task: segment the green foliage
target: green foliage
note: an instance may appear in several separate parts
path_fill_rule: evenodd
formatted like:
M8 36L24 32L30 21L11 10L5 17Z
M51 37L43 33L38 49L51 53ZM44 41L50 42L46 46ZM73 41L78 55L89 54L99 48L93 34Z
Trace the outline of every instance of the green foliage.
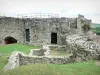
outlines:
M97 28L92 28L92 31L98 35L100 35L100 27L95 27Z
M95 63L95 61L87 61L89 62L84 62L69 64L64 65L50 64L33 64L21 66L16 68L12 70L6 71L8 72L2 72L4 71L0 72L0 75L100 75L100 66L96 66Z
M91 26L87 24L84 24L82 27L84 31L89 31L91 28Z
M84 23L84 20L81 19L81 23Z

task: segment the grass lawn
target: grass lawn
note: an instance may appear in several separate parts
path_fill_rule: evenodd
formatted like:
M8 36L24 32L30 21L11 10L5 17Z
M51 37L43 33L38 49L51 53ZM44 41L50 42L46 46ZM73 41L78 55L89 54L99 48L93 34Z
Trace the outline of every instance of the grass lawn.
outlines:
M20 51L26 53L24 54L28 54L30 49L32 49L41 48L38 46L31 46L19 44L8 44L10 45L0 46L0 72L2 70L7 63L8 59L8 55L9 57L13 51Z
M41 48L38 46L31 46L19 44L8 44L10 45L0 46L0 54L6 56L10 55L13 51L20 51L26 53L24 54L28 54L30 49Z
M95 61L87 61L89 62L84 62L69 64L64 65L50 64L33 64L21 66L16 68L12 70L10 70L6 72L1 71L0 74L1 75L100 75L100 66L96 66L95 63Z
M7 63L8 59L8 57L6 57L2 56L1 58L0 56L0 71L2 71L4 67Z

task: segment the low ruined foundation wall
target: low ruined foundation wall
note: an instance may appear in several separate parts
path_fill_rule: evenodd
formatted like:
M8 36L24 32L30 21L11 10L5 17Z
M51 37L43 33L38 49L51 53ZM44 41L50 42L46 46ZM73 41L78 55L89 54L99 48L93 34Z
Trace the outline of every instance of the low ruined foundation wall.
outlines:
M32 64L40 63L45 64L61 64L74 63L75 59L74 55L72 54L70 54L66 56L37 56L25 55L24 53L20 52L16 52L18 51L14 52L13 52L11 56L9 57L10 61L9 59L8 62L6 66L4 67L4 71L6 71L10 69L12 69L19 66L23 65ZM16 61L17 61L17 62L16 63Z
M48 64L62 64L73 63L74 61L75 60L73 55L71 54L67 56L47 56L49 57L45 56L31 56L33 57L28 56L24 56L20 54L19 55L19 66L22 65L33 64L37 63Z
M29 55L34 56L44 56L44 54L45 50L43 49L31 49Z

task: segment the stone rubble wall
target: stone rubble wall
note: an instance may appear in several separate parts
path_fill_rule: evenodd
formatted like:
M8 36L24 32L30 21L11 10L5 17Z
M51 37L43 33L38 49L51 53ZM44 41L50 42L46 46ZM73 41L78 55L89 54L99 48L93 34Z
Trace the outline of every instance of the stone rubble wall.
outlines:
M0 17L0 40L4 40L5 38L10 36L16 39L17 39L18 43L24 43L24 38L25 38L23 33L24 31L24 24L22 19L15 18L7 17Z
M41 49L31 49L29 55L32 56L44 56L44 54L45 50Z
M14 68L22 65L33 64L37 63L48 64L61 64L74 63L75 59L74 55L72 54L70 54L66 56L37 56L25 55L24 53L15 51L16 52L13 52L9 59L7 64L4 68L4 71L6 71Z
M92 59L99 59L100 57L100 45L93 41L87 41L87 37L85 36L80 35L76 34L75 35L71 35L67 36L66 42L66 46L67 52L74 54L76 57L76 61L82 61Z
M44 45L43 48L45 51L44 52L44 56L50 56L51 52L50 54L50 50L49 45Z
M74 59L75 60L73 55L71 54L67 56L31 56L33 57L28 56L24 56L20 54L19 55L19 65L23 65L32 64L38 63L47 64L61 64L74 63Z
M12 69L19 66L19 55L18 57L19 53L21 53L23 55L25 54L21 52L15 51L13 52L12 53L10 57L9 57L7 65L4 67L4 71L6 71L10 69Z

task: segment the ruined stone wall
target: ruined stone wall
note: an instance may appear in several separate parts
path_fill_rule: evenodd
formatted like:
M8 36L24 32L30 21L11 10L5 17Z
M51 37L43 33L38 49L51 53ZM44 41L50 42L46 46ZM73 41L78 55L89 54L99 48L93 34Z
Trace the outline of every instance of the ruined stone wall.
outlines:
M78 22L77 24L77 18L68 18L68 20L70 28L70 32L68 33L73 34L78 34L79 32L79 30L77 26Z
M86 24L86 25L90 25L91 27L91 22L92 24L91 20L84 18L84 16L79 14L77 18L77 26L78 32L79 34L83 34L84 32L83 28L81 27Z
M32 64L38 63L47 64L64 64L73 63L74 61L74 57L72 55L66 56L51 56L47 57L41 56L34 56L32 57L28 56L24 56L20 54L19 55L19 66L23 65Z
M7 17L3 17L1 18L0 19L0 37L1 39L0 40L4 40L5 38L9 36L13 37L18 40L19 43L23 43L24 39L23 41L24 37L23 34L24 30L24 28L23 24L24 26L23 21L24 20L15 18Z
M73 54L70 54L66 56L35 56L25 55L24 53L20 52L14 51L11 56L10 56L7 64L4 68L4 71L6 71L14 68L22 65L33 64L39 63L44 64L63 64L74 63L75 59Z
M32 19L28 18L26 19L22 19L7 17L2 17L4 18L0 18L0 36L1 34L0 38L4 39L9 36L13 37L19 41L17 42L31 44L36 45L51 44L51 33L57 33L57 44L65 44L65 38L67 33L68 35L69 28L68 23L67 23L65 18L54 18L38 19L34 18ZM26 34L25 29L29 29L30 31L30 42L27 42L26 39Z
M82 29L81 28L82 25L81 22L80 23L82 17L79 16L78 18L67 18L63 17L59 18L23 18L21 19L17 18L5 17L1 17L0 20L0 39L3 40L7 37L9 36L13 37L18 40L18 43L26 44L37 45L42 45L51 44L51 34L53 33L57 33L57 44L60 45L65 45L66 36L73 33L73 34L77 34L77 33L81 32ZM26 39L26 34L25 30L28 29L29 29L30 33L29 31L30 35L29 33L30 39L31 40L27 42ZM89 22L88 20L84 21L88 23Z
M77 18L71 18L69 19L70 23L70 28L77 28Z
M66 21L66 19L58 18L51 18L41 19L37 19L33 18L33 19L28 20L30 19L27 20L26 18L25 23L25 28L28 29L29 27L30 31L30 39L31 39L29 43L32 44L36 44L37 45L42 44L43 45L47 44L51 44L51 33L57 33L57 44L65 44L66 34L68 34L68 29L69 27Z
M67 37L66 42L66 46L67 52L71 53L76 56L75 59L76 57L76 61L83 61L81 60L85 61L84 60L96 59L100 59L100 45L93 41L88 41L86 36L78 35L70 35L68 36Z

